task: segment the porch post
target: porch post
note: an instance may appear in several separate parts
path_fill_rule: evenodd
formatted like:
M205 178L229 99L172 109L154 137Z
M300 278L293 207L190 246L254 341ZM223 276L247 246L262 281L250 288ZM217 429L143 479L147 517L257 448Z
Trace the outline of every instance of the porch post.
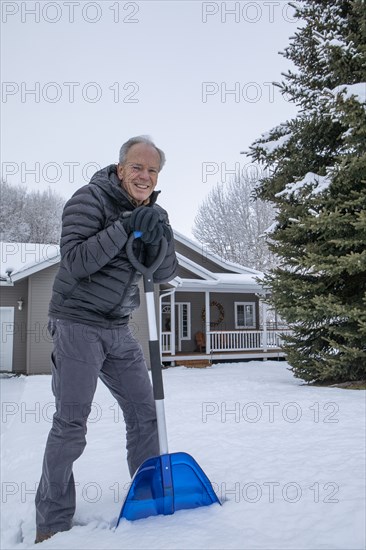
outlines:
M171 320L171 324L170 345L170 351L171 355L175 355L175 349L176 345L175 338L176 331L175 330L175 292L173 292L170 297L171 317L170 322Z
M209 334L210 330L210 295L209 291L205 291L205 327L206 349L206 353L210 353L211 351L211 335Z

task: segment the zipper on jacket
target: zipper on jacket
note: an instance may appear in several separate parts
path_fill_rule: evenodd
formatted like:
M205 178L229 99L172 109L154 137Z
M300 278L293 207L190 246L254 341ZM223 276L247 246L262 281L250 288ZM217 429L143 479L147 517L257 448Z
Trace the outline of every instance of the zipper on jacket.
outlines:
M117 308L121 307L122 304L126 296L127 292L131 285L133 279L136 273L136 269L132 269L128 280L124 290L121 298L119 302L109 311L106 314L107 317L111 316L111 315Z

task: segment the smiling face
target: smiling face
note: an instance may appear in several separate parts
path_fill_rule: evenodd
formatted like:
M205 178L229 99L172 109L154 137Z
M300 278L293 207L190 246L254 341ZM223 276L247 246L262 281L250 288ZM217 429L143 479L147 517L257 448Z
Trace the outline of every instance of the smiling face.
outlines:
M152 193L155 188L157 183L160 164L160 156L157 150L150 145L143 143L139 143L130 147L126 155L124 163L117 165L117 173L123 187L127 192L138 204L142 204Z

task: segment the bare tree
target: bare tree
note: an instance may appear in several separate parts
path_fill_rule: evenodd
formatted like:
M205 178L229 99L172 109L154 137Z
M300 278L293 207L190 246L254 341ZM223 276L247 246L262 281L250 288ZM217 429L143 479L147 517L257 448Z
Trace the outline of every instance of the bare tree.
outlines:
M26 186L17 185L13 185L1 180L0 187L0 237L2 241L17 242L50 243L58 244L61 233L61 221L62 211L65 199L49 188L44 192L34 191L27 192Z
M275 212L271 204L255 197L255 190L256 182L248 178L240 177L232 179L229 183L217 183L200 206L194 221L193 233L196 238L210 250L224 259L238 263L264 272L276 264L275 257L269 250L266 242L265 231L272 224L275 217Z
M39 192L31 192L28 198L27 208L25 212L25 219L30 228L31 242L48 243L58 243L61 235L61 219L64 202L63 198L49 188L47 191Z
M29 235L29 227L24 221L23 216L24 208L26 203L27 191L25 186L17 185L13 186L2 180L1 179L0 186L0 235L2 240L13 242L19 240L19 242L27 242Z

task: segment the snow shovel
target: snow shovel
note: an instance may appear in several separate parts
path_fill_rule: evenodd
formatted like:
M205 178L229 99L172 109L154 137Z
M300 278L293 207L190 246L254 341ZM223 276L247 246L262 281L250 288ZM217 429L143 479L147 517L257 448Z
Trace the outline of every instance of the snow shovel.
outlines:
M166 515L172 514L177 510L194 508L217 503L221 504L208 478L192 456L184 452L168 453L168 447L164 405L164 394L161 363L155 311L153 274L160 265L165 257L168 245L166 240L163 236L158 255L152 265L148 267L141 264L134 255L133 248L134 239L141 237L142 233L135 231L129 238L126 249L129 260L135 269L143 275L145 294L146 298L149 334L149 346L153 391L156 408L160 455L145 460L136 472L118 518L117 527L121 519L136 520L161 514Z

